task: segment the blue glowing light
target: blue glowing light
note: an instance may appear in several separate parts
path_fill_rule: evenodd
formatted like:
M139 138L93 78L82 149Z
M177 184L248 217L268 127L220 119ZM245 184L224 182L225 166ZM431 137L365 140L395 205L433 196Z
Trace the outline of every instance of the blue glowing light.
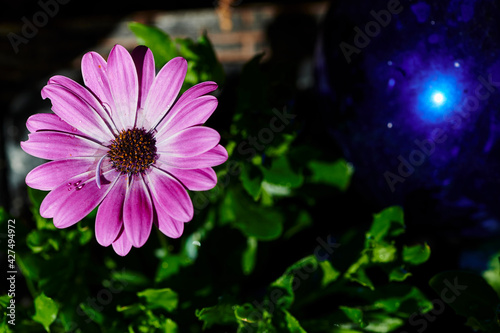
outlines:
M435 73L433 76L423 79L421 89L419 93L417 111L421 119L435 123L438 122L443 121L455 111L459 109L460 102L462 98L460 91L461 91L457 78L451 75L446 75L442 73Z
M439 92L435 92L432 96L432 100L435 106L439 107L440 106L441 106L445 103L446 99L442 92L437 91Z

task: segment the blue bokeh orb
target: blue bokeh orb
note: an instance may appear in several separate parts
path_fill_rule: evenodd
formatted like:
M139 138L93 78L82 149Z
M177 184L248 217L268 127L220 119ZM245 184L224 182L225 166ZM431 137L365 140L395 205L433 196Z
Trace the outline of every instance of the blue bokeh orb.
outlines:
M355 182L382 205L401 204L417 191L426 191L439 200L440 204L447 207L474 207L486 211L500 219L500 206L497 202L500 198L500 20L500 7L495 0L436 0L432 1L378 0L368 2L360 0L333 1L325 22L317 56L317 83L330 132L343 148L346 157L356 168Z

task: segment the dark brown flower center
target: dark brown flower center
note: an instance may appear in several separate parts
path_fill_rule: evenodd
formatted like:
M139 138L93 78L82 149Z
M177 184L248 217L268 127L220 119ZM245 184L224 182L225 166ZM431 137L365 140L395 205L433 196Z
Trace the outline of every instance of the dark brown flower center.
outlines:
M124 130L116 137L109 147L108 155L113 165L116 170L128 174L134 174L141 173L148 169L156 160L156 141L151 133L145 131L143 128L139 129L135 129Z

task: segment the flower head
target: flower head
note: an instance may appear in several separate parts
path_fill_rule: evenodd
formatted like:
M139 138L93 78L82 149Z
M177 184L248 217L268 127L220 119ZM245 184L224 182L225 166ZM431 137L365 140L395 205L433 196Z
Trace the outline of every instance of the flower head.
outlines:
M65 228L77 223L98 206L95 229L97 241L103 246L112 245L118 255L126 255L132 247L140 247L147 241L154 223L165 235L174 238L182 236L184 224L193 218L193 206L186 189L197 191L211 189L216 185L217 177L212 167L227 161L227 152L219 143L220 137L217 131L202 125L217 108L217 98L207 94L218 88L215 82L203 82L189 89L177 99L187 71L187 61L180 57L172 59L156 74L152 52L144 46L136 47L131 54L122 46L116 45L111 51L107 62L96 52L86 53L82 60L82 71L85 87L66 77L54 75L42 90L42 97L51 99L53 114L36 114L28 118L29 140L20 144L23 150L31 155L51 161L32 170L26 177L26 183L33 188L50 191L40 206L40 214L46 218L52 218L56 227Z

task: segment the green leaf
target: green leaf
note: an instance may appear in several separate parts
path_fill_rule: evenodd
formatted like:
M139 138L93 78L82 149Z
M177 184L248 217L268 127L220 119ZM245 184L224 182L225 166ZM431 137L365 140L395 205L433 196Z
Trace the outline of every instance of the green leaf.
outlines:
M367 253L363 253L357 261L349 267L345 274L346 278L352 281L360 284L373 290L375 289L374 285L367 275L364 268L370 263L370 259Z
M318 261L314 255L311 255L300 260L288 267L282 276L281 276L270 285L271 289L270 294L271 301L278 307L285 309L289 309L293 303L295 297L293 287L293 283L295 276L296 272L301 271L315 271L319 265ZM283 294L281 293L280 297L273 296L273 291L276 287L282 289L287 293ZM307 269L303 268L307 266Z
M374 302L373 306L377 309L381 309L390 314L396 313L410 316L409 315L418 309L421 313L425 313L433 309L433 305L417 287L412 287L404 296L398 295L393 297L378 299ZM411 312L404 312L403 307L406 309Z
M235 312L232 306L228 304L224 304L222 305L218 305L211 307L204 308L200 310L196 310L195 314L198 319L204 322L203 329L207 329L216 324L219 325L223 325L236 323Z
M113 271L111 275L112 280L120 281L121 282L125 285L136 286L144 286L150 284L150 282L148 278L141 273L133 271L123 269L119 271Z
M118 312L122 312L126 318L134 316L139 314L143 312L144 306L144 305L136 303L131 305L123 306L118 305L115 310Z
M287 324L287 328L290 333L307 333L301 326L297 319L290 314L287 310L282 310L285 314L285 319Z
M267 183L293 189L301 186L304 178L302 173L293 170L290 165L287 158L284 156L280 156L272 161L272 164L270 168L261 167L262 172L264 176L264 179Z
M161 68L170 60L179 55L175 46L169 35L168 35L160 29L155 27L146 25L136 22L131 22L128 26L131 31L136 35L139 44L142 44L150 48L154 56L156 67Z
M498 331L500 331L496 313L499 302L499 298L490 285L480 276L474 273L465 271L446 271L436 275L430 280L429 284L438 295L454 309L456 313L467 318L473 317L485 328L493 329L489 326L491 325Z
M484 271L482 275L483 277L488 283L496 291L499 296L500 294L500 258L498 253L491 257L489 264L489 269Z
M261 191L262 175L261 171L252 164L246 163L240 163L241 170L240 177L243 187L252 198L256 201L260 197Z
M403 319L397 318L383 314L372 314L368 319L369 323L364 329L369 332L373 332L380 333L390 332L394 331L404 325Z
M372 251L371 262L376 263L388 263L394 261L396 258L397 251L396 247L392 244L390 244L383 242L373 242L372 245Z
M87 302L83 303L80 303L80 307L87 316L93 321L98 324L102 324L104 322L104 318L103 314L94 307Z
M283 217L278 211L269 208L263 207L250 200L244 193L232 189L227 192L221 207L221 223L231 222L235 227L239 229L248 237L254 237L258 240L263 241L267 241L275 239L279 237L283 230Z
M367 326L367 322L364 319L364 315L362 310L361 309L344 306L339 306L340 310L342 310L347 317L354 323L360 327L363 328Z
M403 251L403 261L404 261L413 265L419 265L425 262L429 259L431 252L430 247L426 244L422 244L424 245L418 245L410 247L404 246Z
M380 241L390 236L393 237L397 236L404 232L405 228L404 221L404 216L403 209L398 206L394 206L386 209L379 213L374 215L374 219L370 230L366 235L367 240L371 240Z
M176 309L178 304L178 294L169 288L165 288L163 289L147 289L141 292L138 292L137 295L144 298L149 307L153 308L162 308L169 312L170 312Z
M348 187L350 183L354 170L353 166L349 163L347 163L343 158L333 163L324 162L320 161L312 161L307 164L312 173L310 181L314 183L319 183L333 186L337 188L342 191L345 191Z
M337 280L341 273L334 268L329 261L321 261L323 262L319 262L319 267L320 266L323 272L323 276L321 284L323 288L324 287L333 282Z
M405 280L412 275L412 274L402 267L397 267L392 270L391 271L389 275L389 281L394 281L401 282Z
M0 306L3 307L7 307L10 302L11 296L10 298L7 294L5 295L0 296Z
M189 61L199 61L200 59L199 51L199 47L197 43L191 39L189 38L177 38L175 39L175 43L176 45L177 43L179 52L183 57Z
M49 246L49 244L47 239L46 234L41 231L37 230L32 230L28 235L26 239L27 244L30 249L35 253L38 253L46 250ZM57 246L56 250L58 248L57 243L55 243L55 245Z
M34 302L35 310L35 315L31 318L35 321L43 325L43 326L47 332L50 332L50 325L54 322L57 317L57 312L58 314L59 307L55 301L48 297L43 293L35 298Z
M174 321L169 318L167 318L165 325L165 333L178 333L178 325Z
M5 333L12 333L11 327L16 327L7 323L10 319L9 317L5 317L3 321L2 319L0 322L0 332Z
M271 333L275 333L276 331L275 327L272 324L272 314L265 309L262 313L256 309L251 305L247 303L243 305L234 307L234 314L236 319L239 326L238 333L249 332L263 333L267 332Z
M172 276L178 274L180 270L180 268L188 265L192 263L191 259L186 256L182 254L171 254L169 253L163 257L160 264L158 266L155 279L155 282L161 282L166 280Z
M243 253L242 256L242 269L244 274L247 275L251 274L255 266L256 262L257 249L258 243L257 239L253 237L249 237L248 239L247 237L247 247Z
M35 220L38 230L44 229L55 230L56 228L52 223L51 219L46 219L41 216L39 211L41 203L45 197L49 192L33 189L28 186L28 194L30 201L32 205L30 208L32 214Z

